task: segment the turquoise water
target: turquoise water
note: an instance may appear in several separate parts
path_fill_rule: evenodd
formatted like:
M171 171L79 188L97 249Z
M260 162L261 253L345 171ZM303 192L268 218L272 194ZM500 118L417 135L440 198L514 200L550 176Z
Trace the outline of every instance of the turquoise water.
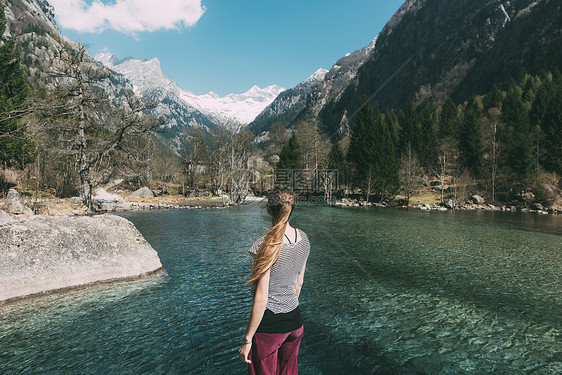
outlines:
M300 374L562 374L562 217L488 212L423 212L414 210L298 206L291 223L307 232L312 245L301 298L305 332L299 358ZM141 279L97 285L0 306L0 374L245 374L247 369L236 358L250 311L250 290L244 285L251 262L245 248L265 230L264 209L258 204L215 210L178 210L126 214L158 252L166 271Z

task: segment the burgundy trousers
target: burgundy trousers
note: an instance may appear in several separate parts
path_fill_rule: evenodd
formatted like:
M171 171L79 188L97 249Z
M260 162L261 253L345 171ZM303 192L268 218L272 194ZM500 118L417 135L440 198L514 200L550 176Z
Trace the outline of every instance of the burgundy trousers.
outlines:
M291 375L298 374L297 359L299 347L303 333L302 325L299 329L286 333L255 333L252 342L252 346L250 352L250 357L252 362L249 366L249 375Z

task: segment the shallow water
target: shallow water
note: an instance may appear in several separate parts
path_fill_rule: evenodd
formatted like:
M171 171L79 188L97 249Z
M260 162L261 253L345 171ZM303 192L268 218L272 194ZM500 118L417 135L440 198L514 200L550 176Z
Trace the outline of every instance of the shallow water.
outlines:
M306 329L299 357L300 374L562 374L562 217L490 212L427 212L393 209L300 206L293 215L292 224L305 230L312 244L301 300ZM250 309L250 290L244 285L251 262L245 248L267 228L262 206L254 204L219 210L178 210L126 214L158 252L166 271L141 279L92 286L0 306L0 374L99 374L243 374L247 371L237 358L237 350L243 336Z

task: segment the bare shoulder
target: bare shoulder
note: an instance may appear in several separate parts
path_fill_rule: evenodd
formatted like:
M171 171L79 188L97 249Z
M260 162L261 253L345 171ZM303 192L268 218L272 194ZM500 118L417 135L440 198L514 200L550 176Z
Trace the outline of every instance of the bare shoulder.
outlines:
M308 239L308 238L306 234L302 229L298 228L297 229L297 242L298 242L304 239Z

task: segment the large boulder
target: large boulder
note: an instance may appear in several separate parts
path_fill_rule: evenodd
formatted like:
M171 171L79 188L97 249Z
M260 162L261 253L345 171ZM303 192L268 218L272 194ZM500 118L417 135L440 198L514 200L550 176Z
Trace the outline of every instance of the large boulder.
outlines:
M147 187L142 187L129 195L128 197L131 198L152 198L155 196L154 195L151 190Z
M92 217L59 217L35 216L25 220L4 224L0 228L0 301L60 289L108 280L135 277L158 270L162 267L157 254L129 220L113 215L101 215Z
M94 200L101 203L104 202L118 202L121 198L119 195L110 193L105 189L100 187L95 190L93 197Z
M484 198L479 195L473 195L471 198L473 203L476 204L480 205L484 203L485 202Z
M6 200L5 205L5 209L8 213L18 215L33 215L32 210L26 206L23 200L17 190L13 189L9 189Z
M542 210L545 208L541 205L543 204L538 203L534 203L531 205L531 209L536 210Z
M2 225L16 221L11 216L4 211L0 210L0 225Z

